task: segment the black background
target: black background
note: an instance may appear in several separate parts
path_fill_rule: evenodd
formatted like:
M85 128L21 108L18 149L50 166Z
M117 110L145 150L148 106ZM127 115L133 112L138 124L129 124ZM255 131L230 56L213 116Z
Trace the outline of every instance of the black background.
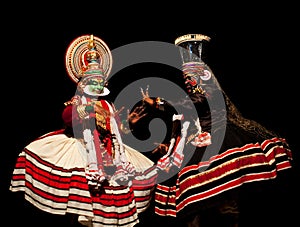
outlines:
M298 69L299 61L295 17L292 6L285 7L277 5L276 9L255 7L246 14L243 8L238 11L232 10L217 16L215 8L210 8L208 15L192 13L195 17L187 17L183 9L174 11L174 16L164 16L160 19L155 17L154 10L144 23L145 16L141 11L131 12L132 20L125 20L129 14L116 16L112 11L110 15L102 15L101 11L83 14L78 11L65 10L65 19L56 18L56 10L50 10L46 18L45 11L39 11L30 16L32 10L28 10L12 12L10 17L3 18L2 53L3 65L2 82L2 107L3 133L2 140L3 148L1 162L1 186L4 214L2 220L7 220L11 226L29 225L36 226L47 224L61 226L68 226L66 219L43 213L24 203L22 196L13 194L8 190L11 176L17 156L23 147L38 136L62 127L61 112L63 105L74 93L76 87L67 75L64 63L65 52L71 41L81 35L93 34L104 40L111 50L133 42L148 41L161 41L171 43L179 36L190 33L201 33L211 37L205 58L206 63L211 67L223 88L245 117L251 118L276 131L286 138L291 147L295 162L291 180L293 184L292 191L285 191L279 203L270 203L270 206L258 204L252 208L257 210L249 223L256 223L266 218L263 222L277 224L281 221L285 221L287 226L297 219L295 210L298 210L299 152L299 128L298 109L299 102ZM111 85L120 87L131 76L127 74L125 78ZM273 206L285 206L283 214ZM96 18L97 12L102 16Z

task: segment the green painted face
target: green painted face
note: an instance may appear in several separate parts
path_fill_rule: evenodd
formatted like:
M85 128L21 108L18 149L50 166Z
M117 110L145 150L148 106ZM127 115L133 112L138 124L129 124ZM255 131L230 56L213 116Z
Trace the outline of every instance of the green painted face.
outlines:
M101 94L103 91L105 83L104 79L100 77L96 77L98 78L92 78L88 81L86 85L88 93L93 94Z
M91 76L84 78L81 82L80 80L79 86L83 91L85 93L92 96L99 96L106 95L105 93L109 92L108 91L105 87L105 79L101 76L94 76L92 77Z

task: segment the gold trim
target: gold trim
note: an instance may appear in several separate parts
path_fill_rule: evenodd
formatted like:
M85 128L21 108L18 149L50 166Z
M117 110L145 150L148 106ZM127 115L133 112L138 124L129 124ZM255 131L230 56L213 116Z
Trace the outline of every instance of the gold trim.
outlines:
M201 41L203 40L210 41L211 38L205 35L201 34L188 34L181 36L176 39L175 41L175 45L178 45L184 42L189 41Z

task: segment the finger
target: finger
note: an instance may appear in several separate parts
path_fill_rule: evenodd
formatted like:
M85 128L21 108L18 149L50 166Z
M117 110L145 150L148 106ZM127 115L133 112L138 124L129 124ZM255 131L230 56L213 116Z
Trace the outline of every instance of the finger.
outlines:
M144 107L140 107L137 111L137 112L139 115L145 112L145 108Z
M118 114L124 110L122 109L126 108L123 106L118 110L115 112Z
M143 88L140 88L141 93L143 98L145 97L145 94Z
M149 97L149 85L147 85L146 90L146 97Z
M139 114L140 113L143 111L143 107L142 106L138 106L137 108L136 106L132 112L133 113Z
M155 148L152 152L152 154L157 153L159 149L157 148Z
M145 114L140 115L140 119L145 117L147 114L148 113L143 113Z

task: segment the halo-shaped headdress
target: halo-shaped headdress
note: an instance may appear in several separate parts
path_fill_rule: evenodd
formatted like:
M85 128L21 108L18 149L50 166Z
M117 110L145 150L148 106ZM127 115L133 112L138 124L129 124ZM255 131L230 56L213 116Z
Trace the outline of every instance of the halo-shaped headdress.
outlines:
M77 83L83 75L84 71L87 67L88 63L87 57L89 49L89 43L91 39L91 35L82 35L71 42L67 50L65 57L65 63L68 74L72 81ZM110 50L104 41L98 37L92 35L95 44L97 53L99 56L99 64L103 71L104 77L107 78L111 71L112 67L112 55Z

